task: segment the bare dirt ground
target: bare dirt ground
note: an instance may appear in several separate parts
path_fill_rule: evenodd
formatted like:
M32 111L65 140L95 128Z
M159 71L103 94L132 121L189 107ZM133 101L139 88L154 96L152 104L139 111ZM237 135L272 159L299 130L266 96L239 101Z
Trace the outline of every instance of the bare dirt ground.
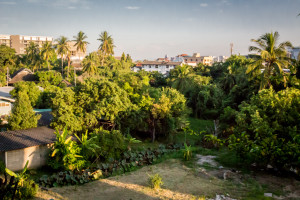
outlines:
M122 175L99 180L79 186L69 186L57 188L51 188L47 191L40 191L35 198L37 200L48 200L52 199L59 200L63 199L94 200L98 199L109 200L127 200L178 199L186 200L189 199L201 199L201 197L215 198L217 193L237 199L261 199L252 195L255 193L262 192L262 198L264 192L276 193L276 191L282 191L277 198L280 199L300 199L300 182L286 178L280 178L269 175L256 177L251 175L243 176L228 173L228 179L225 181L223 176L226 169L210 170L206 170L200 167L189 168L184 165L179 160L171 159L159 164L145 167L136 171ZM154 190L148 187L148 174L154 174L159 173L162 177L164 184L160 190ZM271 188L260 189L264 185L271 185Z

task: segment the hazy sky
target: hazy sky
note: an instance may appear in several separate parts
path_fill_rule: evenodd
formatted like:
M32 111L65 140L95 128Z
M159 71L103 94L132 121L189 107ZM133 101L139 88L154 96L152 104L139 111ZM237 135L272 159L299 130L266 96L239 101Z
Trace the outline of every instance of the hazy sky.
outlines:
M81 30L87 34L89 43L88 48L89 52L96 50L100 43L97 39L102 31L108 31L112 36L116 46L114 55L119 56L122 52L129 53L135 59L153 59L158 57L173 56L183 53L190 54L197 51L202 55L230 55L230 43L234 43L234 53L247 54L251 38L257 38L264 33L272 31L279 31L281 41L290 40L294 46L300 46L300 16L296 17L300 12L300 0L0 0L0 34L40 35L58 37L63 35L71 39Z

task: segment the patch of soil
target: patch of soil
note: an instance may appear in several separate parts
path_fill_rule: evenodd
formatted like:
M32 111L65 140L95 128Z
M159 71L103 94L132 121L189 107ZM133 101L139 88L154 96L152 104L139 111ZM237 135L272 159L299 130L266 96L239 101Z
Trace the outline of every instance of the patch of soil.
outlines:
M136 171L122 175L99 180L79 186L69 186L57 188L51 188L47 191L40 191L35 198L37 200L56 199L54 200L77 199L89 200L98 199L113 200L120 199L133 200L172 199L197 199L204 196L209 199L217 199L218 195L225 195L227 199L233 198L236 199L244 199L256 192L251 184L247 182L250 179L255 180L262 185L268 185L266 192L272 193L278 196L282 199L300 199L300 182L290 178L282 178L269 175L261 174L254 176L224 169L217 169L207 170L199 167L191 168L186 167L181 161L175 159L171 159L159 164L150 166L146 166ZM162 177L163 184L162 189L154 190L148 187L148 176L157 173ZM228 179L224 181L224 173L227 172ZM276 194L276 191L284 191L284 194ZM251 198L255 200L260 198Z

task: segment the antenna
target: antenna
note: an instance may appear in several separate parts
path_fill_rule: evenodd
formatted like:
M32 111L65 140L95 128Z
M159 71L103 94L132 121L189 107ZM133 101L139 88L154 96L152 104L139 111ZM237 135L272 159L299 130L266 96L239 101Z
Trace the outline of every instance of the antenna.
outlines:
M233 43L230 43L230 53L232 54L230 54L232 57L233 49Z

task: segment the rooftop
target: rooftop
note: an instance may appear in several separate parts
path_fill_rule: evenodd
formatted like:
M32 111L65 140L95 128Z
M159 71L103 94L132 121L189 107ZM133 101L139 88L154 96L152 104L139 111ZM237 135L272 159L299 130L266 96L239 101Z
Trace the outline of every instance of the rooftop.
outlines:
M56 135L54 134L55 130L45 127L36 127L38 128L34 128L23 130L18 130L12 131L0 132L0 152L14 150L21 149L34 146L49 144L54 143L56 139Z

